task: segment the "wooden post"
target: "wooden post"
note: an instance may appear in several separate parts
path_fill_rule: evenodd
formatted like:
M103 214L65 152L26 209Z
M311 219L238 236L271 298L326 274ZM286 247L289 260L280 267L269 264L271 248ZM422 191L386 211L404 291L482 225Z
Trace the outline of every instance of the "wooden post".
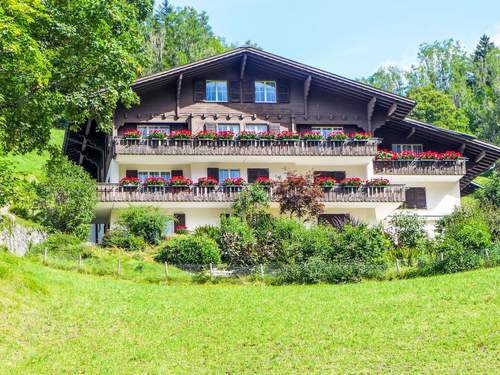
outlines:
M213 273L213 267L212 263L209 264L210 270L210 274L212 277Z
M117 273L119 277L121 273L121 262L120 257L118 257L117 266Z
M260 269L261 279L264 280L264 268L262 264L260 264Z
M44 252L43 263L46 264L47 264L48 255L48 251L46 247L44 250Z
M81 254L79 256L78 267L79 271L82 267L82 258Z
M400 273L400 261L398 257L396 260L396 267L397 273Z
M164 266L165 278L167 282L168 280L168 265L166 261L164 262Z
M441 262L445 261L444 260L444 254L441 252L439 256Z

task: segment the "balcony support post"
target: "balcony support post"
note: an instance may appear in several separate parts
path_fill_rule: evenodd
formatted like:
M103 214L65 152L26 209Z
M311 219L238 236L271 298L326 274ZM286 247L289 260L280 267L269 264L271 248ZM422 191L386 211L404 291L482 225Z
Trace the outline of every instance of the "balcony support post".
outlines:
M177 80L176 100L176 105L175 114L176 120L179 116L180 110L180 102L182 86L183 74L180 74Z

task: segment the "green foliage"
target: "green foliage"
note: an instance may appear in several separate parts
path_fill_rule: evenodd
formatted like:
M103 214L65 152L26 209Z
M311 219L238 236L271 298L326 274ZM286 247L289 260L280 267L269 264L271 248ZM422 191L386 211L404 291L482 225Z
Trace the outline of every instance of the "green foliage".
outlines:
M160 262L167 262L179 265L196 264L206 265L210 263L216 264L220 263L221 258L220 251L216 242L212 239L204 236L190 235L178 235L167 240L160 246L159 251L155 259Z
M18 179L14 175L14 170L8 161L0 158L0 208L10 203L14 197L16 193L16 187L19 183Z
M405 76L405 72L400 68L396 66L389 66L387 67L380 67L375 73L368 77L359 79L361 81L368 84L399 95L406 95L407 91L407 81Z
M500 208L500 174L498 171L494 171L491 175L484 187L477 192L477 196L484 205L491 205L497 208Z
M393 255L398 259L407 261L410 264L421 254L426 242L427 237L424 227L424 220L415 214L401 213L392 217L389 223L389 234L391 235L394 246Z
M160 243L164 229L169 221L174 219L168 215L163 214L158 208L146 206L147 207L130 207L122 211L117 222L117 224L121 226L135 236L143 238L145 242L152 245L156 245Z
M253 229L243 220L236 216L222 217L221 224L221 251L222 259L232 265L237 266L247 266L257 264L260 259L260 255L256 246L257 241Z
M33 210L36 220L51 230L72 234L82 239L87 239L89 231L89 225L93 219L96 202L96 185L94 180L79 166L71 162L59 152L53 151L52 156L46 166L46 177L39 183L35 184L36 194L33 204Z
M48 256L54 256L66 258L72 258L76 259L81 255L84 257L88 256L87 246L77 237L70 234L59 233L55 233L48 236L47 240L39 244L32 246L29 250L28 255L32 255L43 254L47 251Z
M269 206L269 196L267 191L262 187L258 185L252 185L243 190L238 196L232 207L236 215L237 215L244 219L246 222L251 224L259 220L265 213Z
M205 226L200 226L195 228L193 235L198 236L205 236L210 238L220 245L221 235L221 231L220 227L211 225L203 225Z
M118 229L112 229L107 231L103 237L102 245L105 247L115 247L130 251L140 251L145 250L146 244L143 238L139 236L137 236L126 230Z

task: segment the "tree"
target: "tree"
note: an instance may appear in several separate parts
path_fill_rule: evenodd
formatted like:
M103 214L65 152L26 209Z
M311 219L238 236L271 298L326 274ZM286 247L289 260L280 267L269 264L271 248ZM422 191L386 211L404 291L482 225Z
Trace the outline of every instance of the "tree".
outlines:
M275 196L280 206L280 213L288 213L290 217L295 216L300 219L313 218L318 216L323 210L324 206L319 200L323 195L321 188L314 183L312 174L310 173L303 175L298 174L292 171L288 171L285 179L279 181L274 192Z
M252 185L240 193L236 201L234 202L232 207L236 214L243 219L249 224L251 225L256 222L259 216L264 215L269 207L269 197L268 192L258 185Z
M478 43L474 52L474 61L484 61L487 55L495 46L495 45L486 34L483 34L480 38L479 42Z
M14 171L9 162L0 158L0 208L8 204L12 201L16 194L16 187L19 181L14 175Z
M415 87L409 92L408 96L417 101L416 105L410 115L418 120L428 122L446 128L462 132L467 132L469 120L464 110L456 107L449 96L442 91L438 90L432 85Z
M390 66L388 67L382 67L378 69L375 73L368 77L360 79L360 81L368 84L399 95L406 95L407 91L407 85L406 72L398 67L394 66Z
M174 219L170 216L162 213L158 208L145 206L147 207L130 207L124 210L120 215L117 224L134 235L142 238L147 243L153 245L159 244L165 229L168 222Z
M33 207L35 219L43 225L53 231L58 231L74 235L83 240L88 238L89 232L89 225L94 217L96 201L96 183L83 168L71 162L58 151L52 150L50 158L46 166L46 177L40 182L36 184L36 195Z
M395 248L395 254L397 258L404 259L406 258L411 264L413 260L420 252L424 241L427 237L424 227L424 220L416 214L401 213L393 216L389 223L389 234L391 235Z
M95 119L103 131L111 128L113 111L119 101L127 106L137 102L137 97L129 86L141 72L147 61L144 49L145 41L145 21L151 12L153 0L44 0L2 0L0 11L0 22L2 34L0 41L0 152L26 152L47 147L50 136L50 129L57 123L65 123L75 130L88 118Z

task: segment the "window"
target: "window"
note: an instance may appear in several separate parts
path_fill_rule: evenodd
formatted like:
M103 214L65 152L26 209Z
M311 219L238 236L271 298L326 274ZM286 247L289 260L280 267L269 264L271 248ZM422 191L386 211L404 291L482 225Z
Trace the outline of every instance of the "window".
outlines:
M162 131L169 135L170 131L170 126L168 125L140 125L136 128L144 135L142 136L147 136L151 131L156 130Z
M208 80L206 83L206 101L213 102L227 102L228 100L227 85L227 81L223 81Z
M276 81L255 81L255 103L276 103L277 99L276 90Z
M339 126L332 127L318 126L320 127L313 126L311 129L312 132L319 132L322 136L326 138L330 133L335 132L341 132L343 131L343 127L337 127Z
M160 177L164 178L168 180L171 178L171 174L170 171L138 171L138 178L142 181L149 177Z
M217 131L231 131L236 134L238 134L240 130L240 125L238 124L217 124Z
M259 177L264 177L269 178L269 169L263 168L248 168L247 173L247 177L248 183L255 183Z
M219 169L219 181L222 182L227 178L236 178L240 177L240 170L238 169Z
M411 151L417 153L423 152L423 145L421 144L393 144L391 149L395 152Z
M338 181L340 181L346 178L346 172L344 171L314 171L314 176L315 178L324 177L328 177L333 178Z
M405 193L405 208L414 209L427 209L426 200L426 192L425 188L419 187L413 187L407 189Z
M259 133L268 131L268 125L266 124L246 124L245 126L245 130L251 132Z

